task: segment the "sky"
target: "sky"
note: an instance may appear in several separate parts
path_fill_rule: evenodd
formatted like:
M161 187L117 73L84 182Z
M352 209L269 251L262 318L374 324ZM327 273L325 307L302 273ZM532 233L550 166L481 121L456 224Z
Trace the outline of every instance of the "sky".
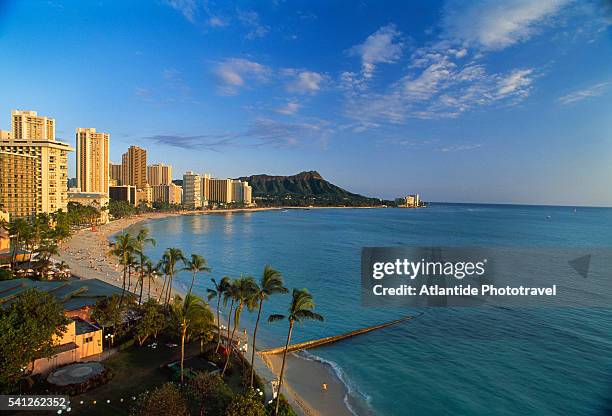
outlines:
M334 184L370 196L388 198L418 192L425 201L511 203L612 206L612 4L609 0L577 1L566 0L382 1L271 1L217 2L201 0L86 1L36 0L0 0L0 129L10 129L10 110L28 109L56 119L57 137L73 145L76 127L92 127L111 134L111 160L117 163L130 144L148 149L148 161L173 164L176 179L188 170L226 177L260 174L288 175L315 169ZM75 176L75 154L70 155L70 176Z

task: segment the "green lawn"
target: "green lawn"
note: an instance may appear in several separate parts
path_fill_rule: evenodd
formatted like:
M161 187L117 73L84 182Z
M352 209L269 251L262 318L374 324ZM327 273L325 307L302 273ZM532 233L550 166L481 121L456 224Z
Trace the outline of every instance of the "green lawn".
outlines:
M126 415L134 402L133 398L144 392L155 388L172 379L170 370L161 367L166 364L180 359L180 347L168 348L160 341L156 349L135 346L127 350L119 352L112 357L102 362L105 367L111 369L114 375L111 381L107 384L91 390L79 396L71 397L72 414L81 415ZM239 393L243 392L241 372L235 359L233 361L235 370L226 379L227 383L234 392ZM185 368L193 367L197 371L209 371L213 369L205 360L198 358L185 361ZM199 353L199 342L194 342L186 345L186 357L193 356ZM213 343L206 347L215 347ZM119 401L123 397L123 402ZM105 402L110 399L110 403ZM91 403L95 400L96 404Z
M79 414L96 415L127 414L133 401L132 397L137 397L140 393L154 388L170 380L170 372L159 367L169 362L180 359L180 351L178 347L169 348L159 342L156 349L135 346L125 351L120 352L103 362L104 366L112 370L114 374L113 379L108 383L71 399L72 407L72 413ZM186 356L199 352L199 344L193 343L186 346ZM83 406L78 402L84 401ZM110 404L105 402L110 399ZM91 403L96 400L96 405ZM123 403L119 400L123 398Z

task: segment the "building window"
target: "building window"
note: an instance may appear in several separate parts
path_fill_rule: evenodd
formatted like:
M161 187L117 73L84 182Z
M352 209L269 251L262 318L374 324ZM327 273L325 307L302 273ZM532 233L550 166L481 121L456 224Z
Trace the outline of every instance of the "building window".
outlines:
M85 337L84 339L84 343L88 343L93 341L93 336L89 336L91 337Z

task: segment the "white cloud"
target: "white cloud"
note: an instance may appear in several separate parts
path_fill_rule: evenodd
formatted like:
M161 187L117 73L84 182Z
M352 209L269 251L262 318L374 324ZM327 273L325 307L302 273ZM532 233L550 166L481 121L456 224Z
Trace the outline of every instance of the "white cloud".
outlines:
M291 93L308 94L313 94L318 92L321 88L326 79L325 75L312 71L292 69L290 68L281 70L281 74L290 79L285 86L286 90Z
M500 79L498 92L499 96L503 97L515 94L523 95L528 93L533 80L530 76L533 72L533 69L518 69L513 71L507 76Z
M371 78L375 70L377 64L384 63L394 63L401 57L403 45L400 39L401 34L392 23L380 28L375 32L366 38L362 44L356 45L349 49L350 54L360 56L362 64L362 73L365 78Z
M572 0L483 0L466 2L457 0L450 3L446 8L442 24L445 37L485 50L499 50L528 39L540 29L553 16Z
M229 58L217 64L214 71L220 82L219 88L222 93L226 95L234 95L238 93L240 89L248 87L247 81L259 83L267 81L271 71L267 66L246 59L238 58Z
M289 102L275 110L277 112L284 115L293 115L302 107L300 103L294 102Z
M227 21L218 16L211 16L208 20L207 22L209 26L214 27L224 27L228 25Z
M584 100L590 98L602 95L607 91L610 84L610 82L602 82L581 90L577 90L567 94L558 98L558 101L564 104L568 104Z
M240 23L248 29L248 31L245 37L250 40L264 37L269 32L270 28L267 26L261 23L259 15L254 11L249 11L237 10L237 18Z
M465 151L474 150L478 148L482 147L482 144L475 143L473 144L459 144L449 145L439 148L438 150L442 152L450 152Z
M166 4L178 11L189 21L192 23L195 23L195 21L197 10L197 0L166 0Z

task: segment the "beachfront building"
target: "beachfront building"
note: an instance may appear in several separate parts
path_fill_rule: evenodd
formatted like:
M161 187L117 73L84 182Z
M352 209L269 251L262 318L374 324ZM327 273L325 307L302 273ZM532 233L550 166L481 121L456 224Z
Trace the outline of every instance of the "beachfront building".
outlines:
M127 152L122 155L122 169L121 185L132 185L139 189L144 188L147 183L147 151L137 146L130 146Z
M66 332L60 337L55 338L55 354L48 358L42 358L35 360L32 364L34 374L46 373L57 367L90 358L103 352L102 330L96 325L91 316L91 312L96 302L102 298L121 294L121 289L97 279L90 279L63 281L37 281L24 278L0 281L0 307L6 307L14 301L15 297L27 290L32 288L49 293L63 306L65 315L70 319Z
M136 206L136 187L128 185L122 185L118 186L109 186L109 199L116 201L123 201Z
M401 207L406 207L411 208L420 207L422 204L419 194L411 194L404 197L398 198L396 199L396 203Z
M183 192L181 187L173 183L168 184L152 185L152 196L153 202L158 202L167 204L172 205L180 205L182 202Z
M35 158L35 167L27 171L27 175L35 181L36 208L34 213L53 213L61 209L67 211L68 153L74 150L70 145L57 141L55 137L55 120L47 117L40 116L34 111L12 110L12 134L2 134L0 138L0 152L31 156ZM27 181L33 180L29 177ZM4 170L2 176L5 177Z
M31 155L0 151L0 212L4 212L14 218L29 218L36 214L37 207L36 184L36 176L33 174L36 170L37 158Z
M191 171L187 171L183 176L183 204L187 207L193 209L197 209L202 207L201 186L201 176Z
M204 206L208 206L208 203L210 199L210 186L211 174L207 173L203 173L205 174L200 175L201 179L201 193L202 205Z
M209 202L214 203L221 203L225 204L233 201L232 194L232 179L223 179L211 178L210 181Z
M147 166L147 178L148 184L152 186L161 185L166 185L172 183L172 166L161 163L162 164L155 164Z
M84 206L90 206L99 211L100 215L98 220L98 224L105 224L109 222L109 214L108 207L110 199L107 193L91 193L68 190L68 202L77 203Z
M77 167L77 186L82 192L91 193L108 193L109 181L110 176L109 167L110 163L109 158L109 147L110 137L109 133L97 132L95 128L76 128Z
M136 190L135 206L139 206L143 204L150 207L153 201L153 190L151 186L147 184L142 188Z
M115 186L122 185L121 181L122 179L122 164L117 164L109 163L109 175L110 177L109 182L109 186Z
M232 194L231 201L238 203L242 203L246 205L252 205L252 189L248 182L244 181L236 180L232 180Z

